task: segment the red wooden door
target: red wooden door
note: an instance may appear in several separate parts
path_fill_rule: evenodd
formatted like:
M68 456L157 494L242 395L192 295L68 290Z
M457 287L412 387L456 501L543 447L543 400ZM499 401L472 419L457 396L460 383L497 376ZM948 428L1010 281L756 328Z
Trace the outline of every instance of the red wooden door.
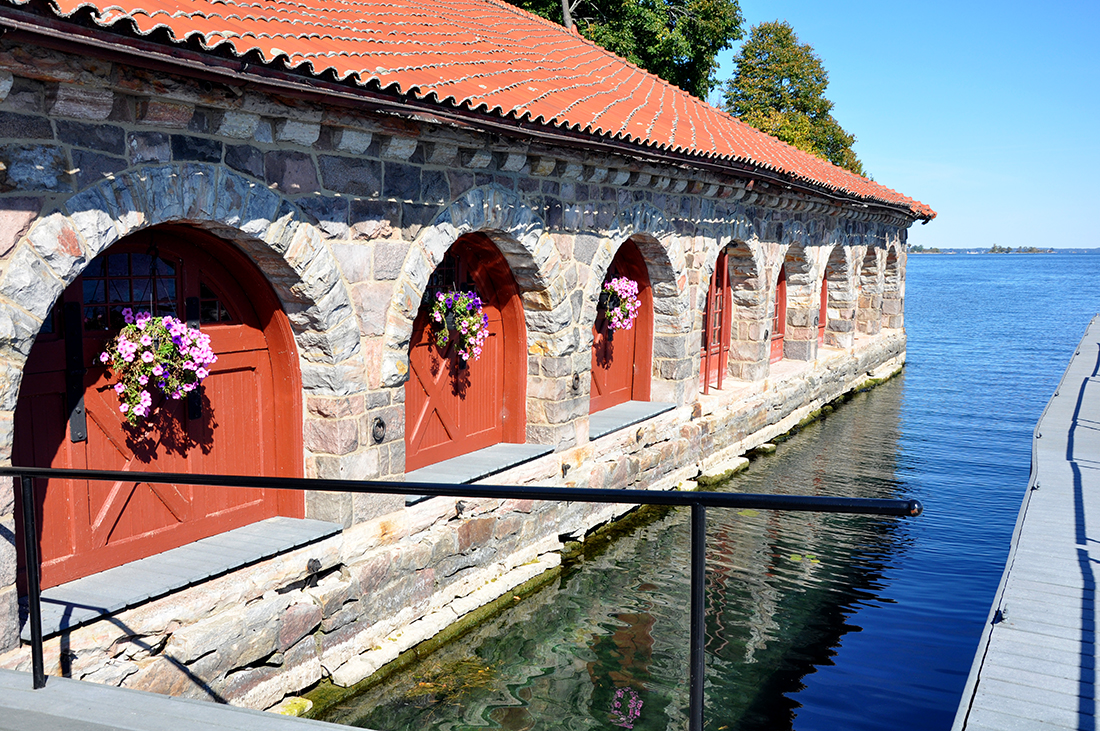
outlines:
M775 292L776 299L774 308L771 338L770 362L775 363L783 358L783 344L786 326L787 298L787 283L785 267L781 265L777 281Z
M709 284L702 337L701 372L701 384L703 393L708 393L711 387L722 389L724 375L727 369L730 344L731 326L729 315L730 289L727 252L723 250L719 255Z
M821 287L819 308L817 326L817 337L819 346L823 344L828 317L828 292L827 281L823 279Z
M63 295L40 334L26 365L15 420L14 462L20 465L187 473L301 475L300 420L296 436L289 417L299 413L292 404L301 400L296 364L273 363L272 349L294 354L288 329L273 293L253 289L247 293L230 270L247 265L243 256L210 236L174 229L156 229L127 238L93 261ZM37 484L43 586L55 585L275 515L302 515L302 497L271 490L245 490L196 486L51 480ZM138 426L129 426L120 413L108 371L97 358L120 325L122 307L184 317L190 300L218 358L203 384L200 413L190 414L187 400L172 401L152 390L154 412ZM87 438L74 442L66 396L66 325L77 328L77 339L70 341L87 369L82 379ZM295 389L289 397L275 392L276 373L283 386ZM266 287L260 275L253 271L251 278Z
M525 344L518 292L506 262L490 241L465 237L456 242L431 277L424 300L413 326L409 360L410 376L405 386L406 404L406 470L413 470L505 441L522 442L524 414L521 395L525 390L526 369L520 354ZM452 339L442 351L435 343L435 334L428 316L436 291L477 291L489 320L489 334L479 359L463 364Z
M609 331L606 319L599 313L593 328L592 385L590 399L590 414L630 400L646 401L650 398L653 314L652 293L645 262L635 244L629 240L621 246L608 270L604 282L623 276L638 282L640 306L633 328L626 330Z

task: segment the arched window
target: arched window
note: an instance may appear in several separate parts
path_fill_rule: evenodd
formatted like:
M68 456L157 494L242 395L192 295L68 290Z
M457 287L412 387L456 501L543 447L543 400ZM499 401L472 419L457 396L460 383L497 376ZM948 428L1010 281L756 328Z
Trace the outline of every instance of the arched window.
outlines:
M593 329L592 382L590 398L590 413L594 413L628 401L648 401L650 397L653 323L653 298L646 265L636 245L628 239L620 248L613 260L604 279L605 283L617 277L626 277L638 283L641 306L633 327L628 330L611 331L602 311L598 313Z
M467 235L456 241L430 278L413 328L409 358L409 378L405 386L405 412L406 472L503 442L524 443L525 436L526 335L518 289L505 259L487 236ZM490 333L477 360L466 362L459 357L453 335L442 349L436 342L437 328L429 321L429 312L438 292L473 291L481 298Z
M705 395L712 386L721 390L728 363L730 345L731 323L730 319L731 307L730 297L731 293L727 251L723 248L718 257L710 281L705 308L701 348L701 389Z
M194 473L302 476L301 384L296 349L288 320L267 280L241 252L206 233L177 227L163 227L128 236L92 261L65 291L41 330L26 364L15 419L14 464L33 466ZM304 507L302 494L276 490L235 490L198 486L39 480L37 490L43 587L53 586L276 515L301 517ZM185 317L209 335L217 358L197 400L170 400L153 388L152 414L133 427L121 416L110 373L98 358L122 323L122 308L128 308Z
M786 328L787 296L787 278L785 265L780 265L775 291L775 298L771 336L770 362L775 363L783 358L784 338Z

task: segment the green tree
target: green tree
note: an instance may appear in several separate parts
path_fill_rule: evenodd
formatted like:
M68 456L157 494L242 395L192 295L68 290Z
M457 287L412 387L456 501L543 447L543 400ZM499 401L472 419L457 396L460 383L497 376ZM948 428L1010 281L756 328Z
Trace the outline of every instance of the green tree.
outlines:
M864 175L863 166L852 149L856 138L844 130L831 114L833 103L823 96L829 79L820 59L809 44L800 44L792 27L785 20L756 25L735 58L736 68L734 76L727 82L724 93L726 109L745 122L798 148L816 155L860 175Z
M698 97L704 99L719 83L716 77L718 52L731 47L732 42L742 37L742 18L737 0L508 0L517 6L568 27L575 25L584 37Z

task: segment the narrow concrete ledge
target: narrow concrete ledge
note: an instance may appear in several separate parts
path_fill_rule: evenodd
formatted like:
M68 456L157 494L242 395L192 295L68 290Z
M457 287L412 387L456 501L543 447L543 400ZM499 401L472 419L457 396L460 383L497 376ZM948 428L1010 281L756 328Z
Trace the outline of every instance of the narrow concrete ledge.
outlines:
M589 437L591 441L646 420L675 408L675 403L629 401L589 415Z
M315 520L274 517L51 588L42 591L42 620L44 637L49 637L91 622L99 618L191 586L205 580L326 538L341 532L341 525ZM22 640L30 640L29 625L25 625L21 634Z
M500 443L483 449L453 458L406 473L405 482L464 484L471 483L553 452L553 447L544 445ZM425 500L427 496L409 495L406 499L406 504L410 505Z
M204 701L174 698L146 692L51 676L43 689L32 690L31 674L0 669L0 729L17 729L21 731L148 731L227 731L321 731L339 728L331 724Z

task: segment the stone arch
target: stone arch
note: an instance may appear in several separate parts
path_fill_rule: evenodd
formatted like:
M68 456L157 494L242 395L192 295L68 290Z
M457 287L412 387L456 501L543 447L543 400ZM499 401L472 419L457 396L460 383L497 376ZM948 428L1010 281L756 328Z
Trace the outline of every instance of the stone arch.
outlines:
M298 350L304 391L317 395L345 395L365 390L360 336L350 297L335 260L317 228L293 203L262 185L220 165L191 163L147 166L102 181L69 198L58 210L38 220L17 244L0 283L0 353L16 370L0 387L5 402L15 404L20 383L18 374L42 323L58 297L94 257L130 233L160 224L177 223L204 229L237 246L251 258L270 282L291 322Z
M768 344L766 334L769 328L768 319L768 288L758 247L752 247L743 240L733 239L727 247L727 259L730 277L732 318L731 346L729 360L729 375L747 381L763 379L766 374L768 355Z
M490 239L504 257L520 290L529 339L554 335L567 328L572 320L561 258L540 217L515 193L496 185L471 189L441 212L432 223L423 230L409 250L396 285L384 330L384 346L381 377L383 385L393 387L403 384L408 376L408 348L413 326L429 277L457 239L466 233L481 233Z
M596 251L591 264L591 276L585 288L585 298L581 326L590 329L596 317L596 306L602 281L618 249L629 239L634 241L645 259L654 294L655 335L675 335L690 331L693 325L693 311L690 305L686 258L682 240L670 232L660 239L654 232L639 232L620 238L607 237L602 240Z
M857 328L859 333L876 334L881 331L882 309L882 258L883 249L873 243L873 238L867 237L871 242L865 248L860 263L858 274L858 291Z
M786 274L787 303L786 308L786 324L783 347L783 357L796 360L812 360L816 357L817 337L816 317L818 310L818 290L815 286L817 279L812 259L804 244L802 234L792 235L783 258Z
M882 318L884 327L901 329L904 325L904 306L905 284L904 278L906 254L900 245L895 242L886 248L885 261L883 267L883 285Z
M849 248L838 243L832 246L825 264L823 276L827 293L827 319L825 331L825 345L840 348L852 348L857 304L857 294L852 284L850 253Z
M682 240L666 227L667 235L660 239L653 233L634 233L622 239L605 238L601 242L593 258L590 277L585 287L580 326L584 353L592 347L592 328L596 318L600 287L616 253L627 240L633 241L645 261L653 296L653 374L651 398L682 403L691 391L687 386L697 354L689 344L694 325L695 312L691 306L686 259ZM650 213L658 212L650 206Z

